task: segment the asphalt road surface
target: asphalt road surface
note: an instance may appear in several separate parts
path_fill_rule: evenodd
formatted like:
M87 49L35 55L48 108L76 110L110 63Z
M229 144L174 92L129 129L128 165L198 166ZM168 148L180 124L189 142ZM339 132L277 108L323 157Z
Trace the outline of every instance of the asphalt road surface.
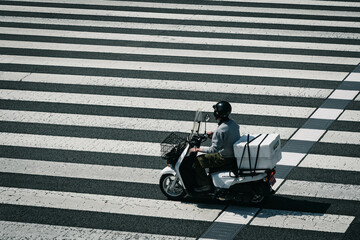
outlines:
M175 1L165 0L112 1L108 0L5 0L0 3L0 239L280 239L357 239L360 234L360 66L360 3L356 1L284 0ZM187 200L182 202L168 201L158 187L160 170L167 164L160 156L160 142L172 131L188 132L191 128L195 110L200 109L211 114L213 104L221 100L230 101L234 109L231 117L240 124L242 133L281 133L283 157L278 166L276 194L263 205L253 206L207 201ZM207 129L216 128L213 118Z

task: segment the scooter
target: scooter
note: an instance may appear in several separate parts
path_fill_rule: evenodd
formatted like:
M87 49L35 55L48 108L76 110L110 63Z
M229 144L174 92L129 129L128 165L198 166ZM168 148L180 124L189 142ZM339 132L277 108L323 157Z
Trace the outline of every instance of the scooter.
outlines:
M194 191L196 184L193 166L194 161L196 161L197 153L191 153L189 152L192 147L198 147L208 139L206 132L206 122L210 119L209 115L205 114L198 110L195 115L194 124L190 134L175 132L171 133L161 144L161 155L167 162L167 166L162 170L159 184L162 192L168 199L180 201L186 197L213 199L224 201L229 200L240 202L257 204L263 202L266 198L274 193L272 186L276 183L275 174L275 168L269 169L251 169L249 170L239 169L237 163L244 159L234 159L234 165L213 169L207 169L212 185L212 189L207 192L199 193ZM199 133L203 123L205 124L204 134Z

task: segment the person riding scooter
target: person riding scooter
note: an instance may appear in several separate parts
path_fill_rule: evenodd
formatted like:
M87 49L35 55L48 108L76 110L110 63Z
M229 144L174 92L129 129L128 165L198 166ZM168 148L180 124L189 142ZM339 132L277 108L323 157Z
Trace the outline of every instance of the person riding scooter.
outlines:
M218 121L218 126L215 132L211 132L207 133L210 138L212 138L212 143L210 147L203 147L199 148L195 147L190 149L190 153L197 152L201 152L206 154L199 155L194 163L194 169L196 177L196 182L198 186L193 190L196 192L203 192L210 191L211 187L210 180L206 173L205 168L216 168L226 166L231 166L234 162L234 154L233 145L236 141L240 139L240 128L238 124L233 120L229 118L232 108L229 102L221 101L214 105L213 106L215 119Z

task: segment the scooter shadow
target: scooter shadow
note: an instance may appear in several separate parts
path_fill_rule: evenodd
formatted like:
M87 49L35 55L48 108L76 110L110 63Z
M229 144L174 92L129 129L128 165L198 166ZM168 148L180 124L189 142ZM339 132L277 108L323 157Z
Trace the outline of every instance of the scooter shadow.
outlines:
M287 212L297 212L301 215L302 213L325 214L331 205L330 203L326 203L317 201L313 201L305 199L296 199L286 196L278 196L275 194L263 202L257 204L235 201L231 200L227 201L220 201L220 200L197 197L186 198L182 200L183 203L196 204L199 208L208 209L218 209L222 208L224 209L229 206L237 206L254 208L261 209L266 209L279 210L278 213L282 211Z

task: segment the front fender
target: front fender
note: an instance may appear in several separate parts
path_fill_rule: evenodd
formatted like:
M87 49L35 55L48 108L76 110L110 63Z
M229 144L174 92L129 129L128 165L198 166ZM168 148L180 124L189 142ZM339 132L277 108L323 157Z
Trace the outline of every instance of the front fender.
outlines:
M161 176L166 174L170 174L175 176L176 174L176 173L173 168L172 168L168 166L164 168L161 172Z

